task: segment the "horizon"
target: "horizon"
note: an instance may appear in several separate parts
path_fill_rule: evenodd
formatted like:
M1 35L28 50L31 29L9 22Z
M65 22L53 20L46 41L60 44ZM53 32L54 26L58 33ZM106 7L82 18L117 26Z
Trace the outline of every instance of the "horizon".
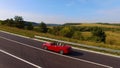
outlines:
M13 18L15 16L21 16L23 17L25 21L30 21L40 23L42 21L48 24L63 24L68 22L77 23L83 22L88 23L94 23L98 22L105 23L120 23L120 14L118 14L120 11L120 1L118 0L99 0L101 1L95 0L60 0L58 1L54 0L48 1L50 0L41 0L37 1L29 0L1 0L0 3L0 20L4 20L8 18Z

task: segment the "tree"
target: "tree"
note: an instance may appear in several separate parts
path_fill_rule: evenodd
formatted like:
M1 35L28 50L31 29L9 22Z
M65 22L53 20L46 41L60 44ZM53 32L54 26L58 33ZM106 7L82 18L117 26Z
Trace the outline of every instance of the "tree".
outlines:
M45 33L46 33L48 29L46 24L43 22L42 21L39 25L39 31Z
M20 16L15 16L14 18L16 26L16 27L24 29L23 28L25 27L25 23L22 17Z
M106 38L106 34L105 33L101 28L97 27L96 27L94 28L93 28L92 32L92 36L95 41L98 42L104 42L105 43Z
M6 25L5 24L4 20L0 20L0 24L2 25Z
M18 22L23 21L23 20L22 16L15 16L14 19L17 23Z
M33 26L32 23L27 23L26 28L28 30L33 30Z
M3 21L1 19L0 21L0 25L2 25Z
M5 22L7 26L11 26L11 27L15 26L14 20L12 18L10 19L6 19Z

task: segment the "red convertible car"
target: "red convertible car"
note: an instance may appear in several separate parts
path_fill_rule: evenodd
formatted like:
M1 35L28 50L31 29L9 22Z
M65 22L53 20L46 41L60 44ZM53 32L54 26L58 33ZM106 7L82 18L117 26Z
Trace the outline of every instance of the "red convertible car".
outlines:
M43 43L42 48L44 48L44 49L53 51L58 52L61 54L67 54L71 52L71 47L68 45L63 44L58 42L54 42L50 43L46 42L47 43Z

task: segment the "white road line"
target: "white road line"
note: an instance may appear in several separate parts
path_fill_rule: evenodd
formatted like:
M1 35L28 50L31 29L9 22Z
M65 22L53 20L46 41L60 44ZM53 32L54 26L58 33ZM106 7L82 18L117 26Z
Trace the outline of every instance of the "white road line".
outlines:
M57 55L69 58L76 60L77 60L88 63L100 66L108 68L113 68L113 67L106 65L101 64L89 61L81 59L75 58L69 56L63 55L53 52L49 51L39 48L26 44L13 40L3 37L0 36L0 38L13 42L19 44L32 48L46 52L47 52Z
M99 52L90 50L79 48L75 47L71 47L74 49L84 51L93 53L103 55L112 57L119 58L120 58L120 56L117 56L106 53ZM32 39L40 42L50 42L48 41L38 39Z
M29 39L30 37L25 36L13 33L4 31L2 30L0 30L0 32L1 32L12 35L20 37L27 38Z
M94 53L103 55L112 57L119 58L120 58L120 56L114 55L108 53L104 53L96 51L90 50L80 48L72 47L75 49L84 51ZM33 39L29 37L17 34L9 32L8 32L1 30L0 31L1 32L6 33L12 35L13 35L24 38L28 39L33 40L44 42L46 41L43 40Z
M39 66L27 61L21 58L9 53L5 51L0 49L0 53L1 52L10 56L17 59L26 63L37 68L43 68Z

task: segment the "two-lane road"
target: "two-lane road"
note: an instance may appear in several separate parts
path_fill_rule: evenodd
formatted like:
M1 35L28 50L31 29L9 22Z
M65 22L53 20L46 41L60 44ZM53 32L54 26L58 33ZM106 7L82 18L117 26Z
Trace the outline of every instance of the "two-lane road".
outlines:
M2 32L0 32L0 49L10 53L11 54L12 54L23 59L32 63L36 65L40 66L44 68L107 68L111 67L116 68L120 68L120 58L118 58L102 55L94 53L84 51L76 50L72 50L74 51L70 54L66 56L66 55L64 56L57 54L53 52L48 51L41 49L41 46L42 42L39 42L34 40L21 37L20 37L13 35ZM34 68L34 66L31 66L31 65L21 61L22 60L19 60L8 55L1 52L0 53L0 68Z

